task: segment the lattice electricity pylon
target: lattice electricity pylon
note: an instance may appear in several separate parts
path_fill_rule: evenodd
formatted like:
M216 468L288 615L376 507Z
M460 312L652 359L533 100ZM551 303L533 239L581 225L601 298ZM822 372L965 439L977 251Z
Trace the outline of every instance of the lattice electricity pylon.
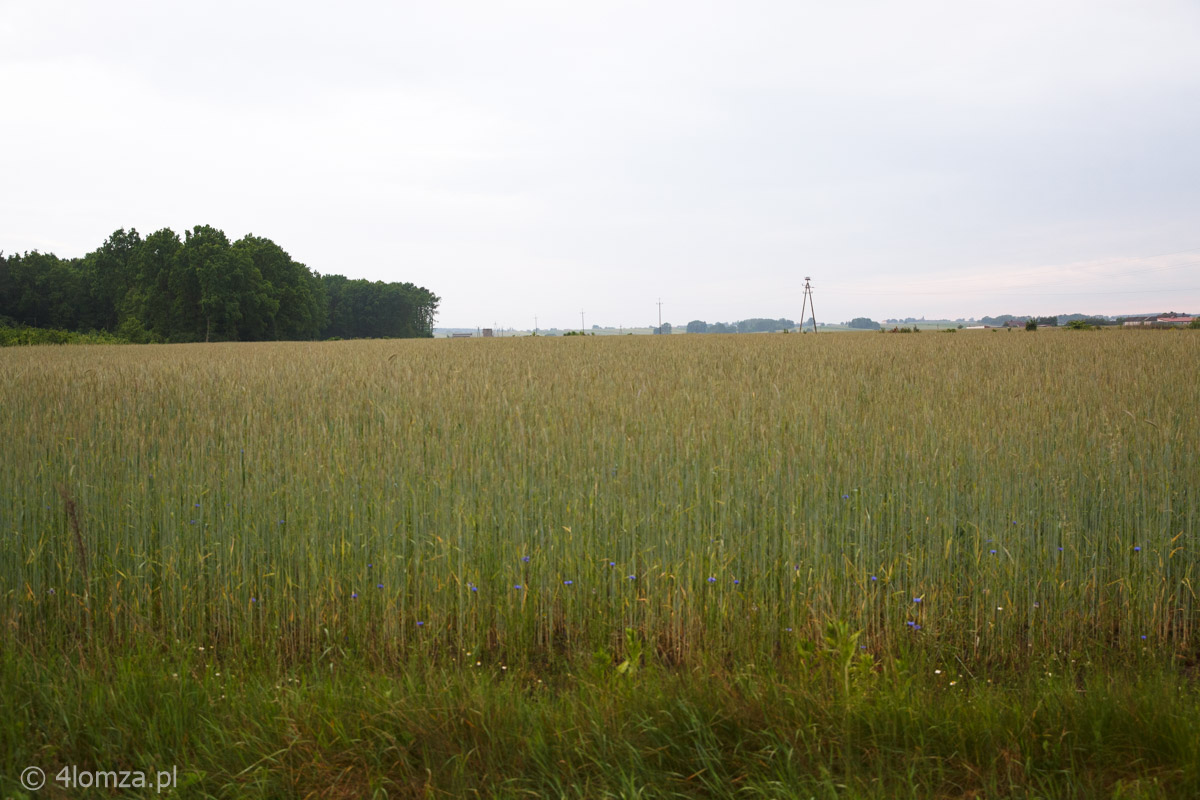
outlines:
M804 310L807 305L813 322L812 330L815 334L817 331L815 316L815 308L813 304L813 291L810 282L811 278L806 276L803 297L800 330L803 334L805 322Z

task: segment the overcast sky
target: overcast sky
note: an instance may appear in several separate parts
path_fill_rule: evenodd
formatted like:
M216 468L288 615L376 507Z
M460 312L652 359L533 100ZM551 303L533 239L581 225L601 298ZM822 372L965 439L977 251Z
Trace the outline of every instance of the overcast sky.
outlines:
M578 326L582 309L588 325L645 325L657 320L659 296L667 322L799 316L805 275L812 277L818 321L1027 313L1200 311L1200 2L1011 0L1003 2L516 2L225 2L0 0L0 250L82 256L119 228L183 230L201 224L269 237L317 272L418 283L442 297L438 326Z

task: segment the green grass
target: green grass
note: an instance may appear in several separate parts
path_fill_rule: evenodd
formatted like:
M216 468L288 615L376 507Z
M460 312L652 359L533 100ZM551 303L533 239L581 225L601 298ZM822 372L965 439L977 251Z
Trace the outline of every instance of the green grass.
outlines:
M0 677L7 703L3 736L9 792L21 767L36 763L52 775L64 765L150 770L178 765L185 797L535 796L544 797L1045 797L1193 797L1200 787L1200 695L1156 663L1111 671L1080 663L1039 662L1037 670L998 673L994 680L940 669L922 657L888 659L843 695L835 665L822 656L800 671L761 670L750 664L700 664L683 671L650 666L629 677L616 674L609 664L582 664L579 672L544 673L489 665L473 669L370 669L351 664L284 670L204 652L120 654L99 667L7 656Z
M167 757L200 774L196 796L344 796L425 792L602 796L761 794L772 796L1165 796L1195 785L1196 728L1170 721L1196 705L1200 414L1197 336L1094 335L601 337L248 345L14 348L0 352L0 621L6 626L4 696L33 698L1 731L12 768L26 759ZM823 652L830 621L859 636L849 661ZM150 706L175 673L189 690Z

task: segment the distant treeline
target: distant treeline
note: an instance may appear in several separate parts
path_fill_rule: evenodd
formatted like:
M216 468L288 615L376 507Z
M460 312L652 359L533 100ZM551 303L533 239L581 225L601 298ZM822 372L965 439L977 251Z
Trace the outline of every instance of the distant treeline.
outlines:
M797 323L789 319L783 318L778 319L758 318L753 318L730 323L717 322L710 324L701 320L694 320L688 323L686 329L688 333L744 333L771 332L794 329Z
M984 325L997 327L1001 327L1011 321L1024 322L1032 319L1040 326L1064 326L1068 323L1078 321L1094 326L1101 326L1113 324L1114 318L1102 316L1074 313L1047 316L1003 314L995 317L983 317L979 322Z
M36 251L0 257L0 325L110 334L127 342L257 341L297 339L430 337L439 297L411 283L389 283L314 273L269 239L248 235L232 243L221 230L200 225L180 236L166 228L142 238L135 229L116 231L96 250L80 258L63 259Z

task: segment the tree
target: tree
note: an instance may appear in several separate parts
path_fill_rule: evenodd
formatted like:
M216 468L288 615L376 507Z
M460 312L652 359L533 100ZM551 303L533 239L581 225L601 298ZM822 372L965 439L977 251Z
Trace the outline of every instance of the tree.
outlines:
M318 282L304 265L296 262L278 245L269 239L247 235L232 245L233 251L245 254L252 265L251 276L253 296L244 299L242 339L312 339L318 336L324 321L320 301L321 293L317 288Z
M180 254L181 278L194 290L196 306L202 326L193 332L207 342L215 335L220 338L237 339L237 325L242 316L240 297L248 261L244 252L232 253L229 241L224 232L205 224L186 232L184 244Z
M856 329L871 330L881 330L881 324L868 318L860 317L852 320L848 323L848 327Z
M35 250L6 258L5 275L0 276L3 293L0 297L0 316L10 317L16 323L33 327L47 327L73 330L78 328L81 313L87 306L87 289L77 262L64 261L53 254L43 254Z
M351 338L370 338L431 337L433 320L439 298L426 290L408 283L370 282L362 279L350 280L342 276L323 276L321 280L328 298L328 321L322 335L326 337Z
M687 333L706 333L708 329L708 326L706 322L701 320L693 320L687 324L686 329Z
M135 334L139 331L146 332L141 341L172 340L180 322L175 313L175 288L178 284L178 258L182 243L178 235L167 227L148 236L132 254L129 265L130 285L126 291L122 305L119 329L124 328Z
M123 229L115 230L100 248L85 256L82 262L83 278L89 295L86 309L81 310L80 327L110 331L115 330L120 321L120 313L132 280L133 259L143 242L136 229L131 229L127 232Z
M1010 314L1003 314L996 317L983 317L980 321L983 325L991 327L1002 327L1009 321L1015 319L1015 316Z

